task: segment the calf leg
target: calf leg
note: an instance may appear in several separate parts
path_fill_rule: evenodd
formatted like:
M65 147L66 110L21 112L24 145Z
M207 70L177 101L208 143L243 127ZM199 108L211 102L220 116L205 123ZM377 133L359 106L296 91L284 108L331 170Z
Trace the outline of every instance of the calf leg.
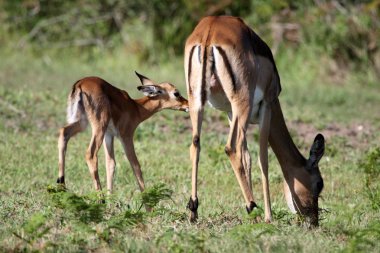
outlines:
M84 130L86 126L80 123L82 122L78 121L64 127L60 129L59 133L58 144L58 148L59 160L58 164L59 170L59 175L57 181L57 183L64 185L65 185L65 158L67 147L68 142L72 136L73 137L76 134Z

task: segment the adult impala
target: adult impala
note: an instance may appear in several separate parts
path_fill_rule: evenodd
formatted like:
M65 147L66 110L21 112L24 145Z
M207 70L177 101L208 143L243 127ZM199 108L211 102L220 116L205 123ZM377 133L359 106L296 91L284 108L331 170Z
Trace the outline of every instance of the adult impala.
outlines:
M317 135L311 148L309 159L305 159L294 144L286 126L278 98L281 90L280 80L272 54L268 46L240 18L224 16L219 17L206 17L201 20L187 40L185 48L185 69L191 121L193 130L190 151L192 166L192 192L188 205L191 211L190 220L194 221L197 217L198 200L197 195L197 178L200 149L200 143L201 129L204 107L207 100L214 108L227 112L229 117L230 129L225 151L229 158L238 182L243 193L248 214L256 207L252 192L251 175L251 159L247 148L246 135L248 124L259 124L259 164L261 168L265 210L265 222L271 222L271 209L268 176L268 141L279 161L285 178L285 194L288 206L293 212L297 212L309 218L312 225L318 225L318 199L323 186L323 181L319 171L318 163L324 152L324 138L321 134Z
M109 193L112 192L115 167L115 161L113 144L115 136L120 140L138 183L140 190L144 191L144 182L140 166L135 153L133 141L133 134L138 125L162 109L188 110L188 101L182 97L176 87L169 83L164 83L156 84L148 78L135 72L143 85L136 88L146 96L139 99L132 99L127 92L119 89L113 86L102 79L97 77L86 77L76 82L73 86L71 93L68 98L67 117L68 125L60 129L58 144L59 156L59 177L56 183L65 184L64 169L65 171L65 155L68 141L72 137L85 129L89 122L92 129L92 136L91 141L86 153L86 159L93 181L96 190L101 190L101 185L99 180L97 158L97 153L103 142L105 152L107 183L107 189Z

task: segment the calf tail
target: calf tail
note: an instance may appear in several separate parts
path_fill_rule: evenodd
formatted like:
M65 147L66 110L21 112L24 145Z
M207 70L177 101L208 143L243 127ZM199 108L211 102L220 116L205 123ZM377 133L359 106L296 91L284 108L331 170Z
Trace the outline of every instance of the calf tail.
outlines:
M87 120L83 103L83 97L81 89L79 85L80 81L80 80L73 85L71 93L68 98L67 113L67 120L68 124L71 124L78 121L83 120Z

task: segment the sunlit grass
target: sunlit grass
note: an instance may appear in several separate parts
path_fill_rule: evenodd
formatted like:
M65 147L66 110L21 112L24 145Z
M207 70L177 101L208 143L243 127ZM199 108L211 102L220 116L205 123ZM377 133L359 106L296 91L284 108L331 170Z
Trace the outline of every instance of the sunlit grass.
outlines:
M65 110L67 94L75 80L88 75L97 75L126 90L134 97L141 96L135 88L139 82L133 71L137 70L157 81L172 81L185 94L182 59L175 59L171 62L153 66L139 65L137 59L121 50L107 53L100 53L90 56L77 55L73 52L57 56L24 52L2 51L0 65L0 98L7 103L0 104L0 251L34 250L85 251L132 251L155 252L167 251L182 252L282 252L286 251L301 252L373 251L379 248L379 213L374 204L378 195L369 195L369 190L378 190L375 184L366 187L366 175L362 167L372 156L366 150L378 146L380 97L379 86L363 83L356 83L351 80L364 80L357 74L352 74L344 84L336 85L326 76L321 76L315 59L303 58L302 52L293 56L277 56L283 89L280 97L287 122L298 120L323 132L332 122L349 130L353 122L363 123L364 127L370 126L369 136L333 133L326 141L326 153L320 164L321 172L325 180L325 187L322 194L321 207L326 210L323 214L320 228L311 230L299 225L296 217L288 212L282 192L282 174L276 158L270 151L270 183L274 220L272 224L257 223L246 213L242 196L224 149L228 131L227 117L219 112L207 109L201 138L202 148L199 173L199 221L195 224L188 223L186 206L191 188L189 150L191 131L188 113L165 110L143 123L135 133L135 147L148 188L163 183L168 190L149 195L156 206L153 214L146 214L141 206L140 194L134 176L118 142L115 146L117 167L114 194L100 210L102 215L96 216L98 220L85 219L82 225L75 223L80 215L74 211L64 214L66 206L56 207L46 189L47 185L53 185L57 176L57 130L65 124ZM90 137L90 129L69 141L66 175L68 193L76 196L87 209L92 207L84 197L93 194L92 184L84 156ZM254 195L259 205L263 206L260 173L257 164L257 126L249 130L249 148L252 154ZM299 129L290 129L305 156L312 139L304 140L296 134ZM102 149L99 153L99 169L102 185L105 186L104 154ZM144 212L143 217L133 216L138 222L130 224L124 215L128 210ZM164 195L168 197L171 192L170 199L156 204ZM114 227L106 227L110 221Z

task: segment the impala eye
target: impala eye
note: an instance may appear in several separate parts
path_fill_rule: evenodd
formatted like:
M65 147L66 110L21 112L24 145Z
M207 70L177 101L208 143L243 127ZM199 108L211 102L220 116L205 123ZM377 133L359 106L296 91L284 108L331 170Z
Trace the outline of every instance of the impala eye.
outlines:
M176 91L172 94L176 97L179 97L180 95L181 94L177 91Z

